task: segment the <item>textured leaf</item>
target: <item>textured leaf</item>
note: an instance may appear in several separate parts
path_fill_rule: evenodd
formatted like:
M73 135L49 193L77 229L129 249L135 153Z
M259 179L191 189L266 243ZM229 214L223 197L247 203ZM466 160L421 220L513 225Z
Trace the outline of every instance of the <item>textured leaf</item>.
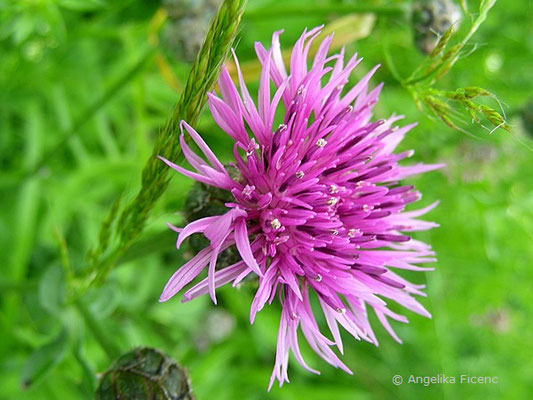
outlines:
M54 339L36 350L26 362L22 370L20 382L22 387L26 388L39 382L59 364L64 357L68 344L68 337L67 330L62 329Z

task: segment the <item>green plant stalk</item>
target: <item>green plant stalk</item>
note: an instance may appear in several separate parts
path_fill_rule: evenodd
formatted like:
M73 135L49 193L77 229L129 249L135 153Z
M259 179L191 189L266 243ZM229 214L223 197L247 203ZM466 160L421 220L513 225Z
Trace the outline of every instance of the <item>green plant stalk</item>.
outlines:
M424 61L418 68L414 70L410 77L401 83L405 86L413 85L433 77L446 66L450 70L459 58L459 53L472 37L486 19L489 11L495 3L496 0L489 2L481 9L479 14L472 24L469 31L461 41L456 45L456 49L449 60L440 63L425 73L424 75L417 77L416 76L425 63ZM432 85L439 77L432 79L428 85Z
M245 20L260 20L265 18L286 17L322 17L326 15L336 14L341 15L360 13L372 13L385 16L407 16L409 8L405 5L374 6L370 5L346 4L338 4L334 5L322 4L309 4L304 7L293 5L288 5L272 7L262 7L251 10L247 10L244 16Z
M221 68L229 53L232 44L237 34L240 21L244 12L245 0L225 0L221 5L211 25L204 42L197 56L187 80L186 86L165 127L157 137L153 151L142 172L141 187L137 195L125 208L120 215L115 232L119 239L118 245L104 258L102 254L96 254L97 260L94 266L91 281L103 281L117 260L141 233L150 212L167 187L169 182L168 174L170 169L156 157L161 156L171 160L176 160L180 154L181 150L179 144L179 127L180 121L185 120L191 125L195 125L207 98L207 93L215 84ZM107 244L100 244L100 248L107 248Z
M77 299L74 303L78 311L82 317L86 325L89 329L102 348L111 360L115 359L121 355L121 348L116 344L108 333L94 316L91 310L84 304L82 300Z

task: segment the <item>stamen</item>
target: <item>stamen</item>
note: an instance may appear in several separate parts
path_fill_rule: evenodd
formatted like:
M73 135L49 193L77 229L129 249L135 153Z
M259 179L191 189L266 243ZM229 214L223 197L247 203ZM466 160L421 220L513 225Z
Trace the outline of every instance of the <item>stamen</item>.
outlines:
M331 197L328 201L327 203L330 205L334 205L338 203L339 199L336 197Z
M317 282L321 282L322 281L322 277L321 274L317 274L313 279Z
M332 184L329 189L329 191L331 194L338 193L339 190L337 186L333 184Z
M305 175L303 171L299 171L296 173L296 177L299 179L303 178L304 176Z
M248 197L252 194L255 189L255 186L246 185L242 191L242 194L247 197Z
M259 149L259 145L255 142L255 138L254 140L253 137L248 145L246 154L247 156L251 156L255 151L255 150Z
M279 220L276 218L272 220L271 223L270 222L272 228L276 230L281 228L281 224Z
M316 145L317 146L321 148L323 148L327 143L327 141L325 139L321 138L317 140Z

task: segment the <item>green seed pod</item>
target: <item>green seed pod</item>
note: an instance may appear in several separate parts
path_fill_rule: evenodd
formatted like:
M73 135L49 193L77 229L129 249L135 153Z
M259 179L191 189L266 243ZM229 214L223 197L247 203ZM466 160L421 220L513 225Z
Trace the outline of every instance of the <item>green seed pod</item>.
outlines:
M434 110L437 114L442 115L448 114L450 110L450 107L445 103L439 99L433 96L427 96L423 99L428 107Z
M479 87L466 87L462 89L459 90L463 92L466 97L470 99L475 98L481 96L490 96L490 93L484 89L483 89Z
M506 122L505 121L501 115L496 111L493 109L489 107L484 105L480 105L479 108L480 110L494 126L498 126L502 125Z
M447 42L451 35L450 27L455 26L457 30L457 24L461 17L460 8L450 0L419 0L414 3L412 11L412 23L414 28L415 42L419 50L426 54L431 54L433 50L439 42L439 38L443 35L444 41ZM446 45L441 40L442 48Z
M152 348L143 347L134 349L118 358L110 369L103 374L95 395L95 400L194 400L186 371L175 361L160 351Z
M432 59L440 55L447 45L452 36L454 32L453 26L450 26L438 40L438 41L436 45L432 50L429 55Z

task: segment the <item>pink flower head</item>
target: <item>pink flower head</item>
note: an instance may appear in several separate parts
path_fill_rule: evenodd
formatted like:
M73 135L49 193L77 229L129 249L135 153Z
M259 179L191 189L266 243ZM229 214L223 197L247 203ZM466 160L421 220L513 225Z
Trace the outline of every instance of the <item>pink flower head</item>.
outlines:
M351 373L331 348L344 352L338 325L356 338L379 344L368 321L368 308L372 309L379 320L396 341L401 342L388 322L389 318L405 323L407 319L389 309L384 299L391 299L408 309L424 316L431 316L412 295L423 295L423 285L415 285L398 276L392 269L431 270L414 265L435 261L434 254L428 245L412 239L403 232L429 229L438 225L415 219L433 208L437 203L416 211L403 212L406 205L419 200L420 194L411 187L398 184L402 178L438 168L442 165L399 166L399 161L412 155L411 151L393 153L394 149L414 124L398 127L393 125L402 117L393 116L386 120L372 120L372 110L382 86L369 91L368 83L377 66L347 91L343 91L351 73L361 60L354 56L344 64L344 52L327 57L332 36L327 37L320 45L311 65L306 62L312 40L321 32L319 27L303 34L295 44L287 71L280 51L279 32L274 33L271 48L267 50L257 42L256 51L262 66L257 103L252 100L236 60L240 91L235 86L226 68L222 71L218 84L221 96L209 93L209 106L216 123L235 141L233 166L239 171L239 178L233 178L195 130L183 121L181 143L183 153L195 172L164 160L170 167L195 180L231 192L233 201L226 203L227 213L195 220L182 229L171 227L179 233L177 247L193 233L202 233L211 243L172 275L159 300L166 301L188 284L207 266L207 278L184 293L185 302L207 292L216 304L215 288L231 282L235 286L250 274L258 276L259 285L251 306L250 320L253 324L256 313L277 297L282 307L275 366L270 383L288 381L287 369L290 349L303 368L319 374L305 363L299 350L298 327L314 351L328 363ZM242 260L222 269L216 269L217 256L229 246L236 246ZM310 303L316 300L321 308L331 334L329 338L320 331ZM183 135L185 131L192 137L206 158L199 157L186 144ZM274 121L279 107L283 107L283 122L276 127Z

